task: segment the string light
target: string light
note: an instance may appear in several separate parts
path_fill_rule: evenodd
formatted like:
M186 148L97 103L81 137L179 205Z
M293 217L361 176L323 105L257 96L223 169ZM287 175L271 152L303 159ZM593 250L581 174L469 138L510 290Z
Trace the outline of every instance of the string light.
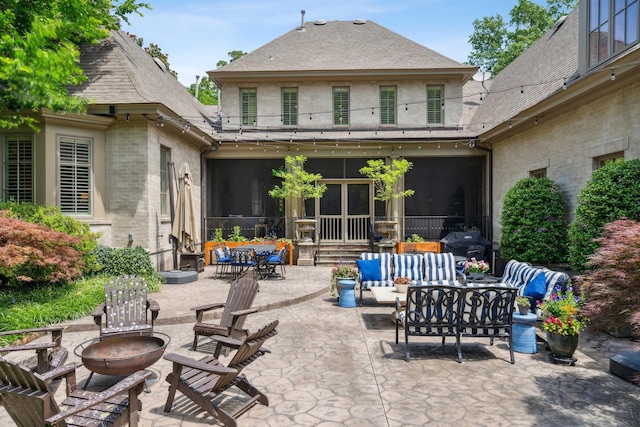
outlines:
M125 116L126 121L129 122L130 120L130 114L128 113L126 113Z
M440 149L441 148L441 144L439 142L437 148Z
M567 89L567 82L565 77L563 81L563 85L562 89L565 90Z
M520 86L520 93L523 94L524 92L523 86Z
M535 119L535 123L534 121L535 125L538 125L538 118L536 115Z
M614 81L616 78L613 66L611 69L611 81Z

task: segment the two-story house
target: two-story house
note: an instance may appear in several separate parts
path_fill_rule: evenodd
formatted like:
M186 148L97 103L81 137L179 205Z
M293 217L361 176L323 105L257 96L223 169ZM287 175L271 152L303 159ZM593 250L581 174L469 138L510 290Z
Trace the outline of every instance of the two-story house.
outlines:
M323 243L366 243L368 220L385 216L383 205L374 201L373 183L358 172L368 159L407 158L414 166L405 177L404 187L415 190L415 196L394 202L392 217L399 219L401 235L419 234L426 239L439 239L450 231L476 227L489 235L488 152L475 144L474 135L464 128L479 101L481 84L474 82L467 85L477 68L461 64L369 21L318 21L305 23L252 52L208 74L220 89L221 130L216 136L220 143L219 149L207 155L206 229L210 235L217 226L228 230L237 223L250 231L254 221L265 222L280 235L285 232L281 218L301 215L302 207L298 201L288 200L283 204L267 195L275 183L271 171L282 167L285 155L308 157L304 169L321 174L328 189L321 199L307 201L306 215L319 218L318 236Z

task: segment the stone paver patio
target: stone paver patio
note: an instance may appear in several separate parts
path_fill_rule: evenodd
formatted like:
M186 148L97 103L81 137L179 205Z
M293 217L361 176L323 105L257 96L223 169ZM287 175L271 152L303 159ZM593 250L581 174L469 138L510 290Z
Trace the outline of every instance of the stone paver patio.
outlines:
M510 364L507 343L500 340L490 347L488 339L463 339L463 364L458 364L452 338L443 349L439 339L411 339L411 362L405 362L403 338L395 345L395 330L390 318L392 307L377 305L369 293L363 306L342 309L328 293L329 267L294 267L287 268L287 281L262 281L256 304L263 310L249 318L247 326L254 329L274 319L280 319L279 334L265 343L272 352L245 368L246 376L270 399L270 406L256 405L237 419L240 426L520 426L633 426L640 425L640 393L638 388L608 373L608 358L612 352L630 348L630 341L598 336L590 341L581 338L577 366L556 365L550 362L542 341L537 354L516 354L516 365ZM228 283L211 279L212 267L208 267L197 282L183 285L165 285L159 294L154 294L161 307L160 321L155 330L169 335L172 339L167 351L199 358L212 347L205 344L196 353L190 350L193 333L189 307L208 302L224 301ZM216 421L179 393L171 413L163 412L168 386L164 379L171 369L170 363L162 359L149 368L159 380L150 386L151 392L142 396L142 426L173 426L220 425ZM97 335L97 330L90 327L91 319L85 318L71 323L63 338L64 345L72 351L75 346ZM95 389L114 383L114 378L96 374L89 387ZM0 407L0 425L14 425L4 409ZM81 385L89 372L83 367L78 370L78 380ZM229 393L223 404L233 406L237 393ZM58 387L57 395L63 395L63 387ZM72 353L68 361L78 361Z

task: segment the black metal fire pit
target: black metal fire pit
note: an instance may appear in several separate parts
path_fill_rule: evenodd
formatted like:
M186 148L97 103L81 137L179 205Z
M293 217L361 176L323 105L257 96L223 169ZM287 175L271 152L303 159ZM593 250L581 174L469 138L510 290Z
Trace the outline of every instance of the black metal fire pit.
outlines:
M84 365L91 373L84 386L85 390L94 373L119 376L128 375L147 368L161 358L170 340L168 335L156 332L152 335L126 336L103 339L96 338L82 343L75 348L74 353L81 358Z

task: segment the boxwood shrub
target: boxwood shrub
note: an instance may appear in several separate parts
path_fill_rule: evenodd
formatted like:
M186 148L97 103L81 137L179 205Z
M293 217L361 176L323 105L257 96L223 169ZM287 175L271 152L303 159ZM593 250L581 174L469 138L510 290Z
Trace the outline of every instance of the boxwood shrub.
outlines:
M548 178L526 178L519 181L506 193L503 205L501 220L502 230L501 244L502 257L507 260L512 259L529 262L533 264L544 264L566 262L567 249L566 203L559 186Z
M586 270L588 259L599 246L596 239L601 236L603 227L607 224L624 217L634 221L640 221L640 158L634 160L610 163L594 171L590 180L579 194L575 218L569 229L569 259L572 269L580 272Z

